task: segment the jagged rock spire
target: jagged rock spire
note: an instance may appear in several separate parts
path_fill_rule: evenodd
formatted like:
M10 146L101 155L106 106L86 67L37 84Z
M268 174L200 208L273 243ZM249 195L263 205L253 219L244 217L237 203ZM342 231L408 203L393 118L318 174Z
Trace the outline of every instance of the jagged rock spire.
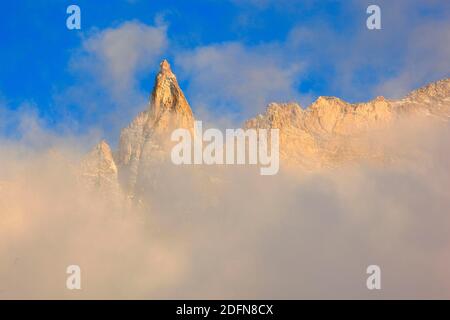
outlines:
M154 173L154 169L155 165L166 160L170 154L169 146L170 142L170 136L173 130L179 128L193 129L194 119L192 111L187 101L167 60L163 60L160 64L160 69L156 77L155 82L150 98L148 109L138 115L127 128L123 129L121 133L118 156L119 177L125 189L130 193L134 193L135 187L139 180L146 180L146 176Z
M160 63L160 70L159 74L173 75L174 76L171 69L169 62L165 59Z
M151 125L189 128L193 126L193 116L192 111L177 81L176 77L173 73L167 60L163 60L160 64L160 70L156 78L154 87L153 88L150 101L150 116L153 117L155 122Z

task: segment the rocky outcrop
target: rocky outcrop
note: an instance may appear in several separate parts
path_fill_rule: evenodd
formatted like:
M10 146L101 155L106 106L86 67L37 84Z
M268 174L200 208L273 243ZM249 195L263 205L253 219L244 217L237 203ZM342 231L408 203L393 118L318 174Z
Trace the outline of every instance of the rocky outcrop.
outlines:
M104 141L102 141L92 149L84 158L81 164L81 175L84 182L90 187L105 193L118 193L120 189L118 179L118 170L114 160L110 146Z
M156 78L154 87L152 91L148 109L138 115L127 128L123 129L120 136L120 141L118 155L118 164L121 183L129 194L134 194L137 188L141 188L149 183L158 173L158 166L168 160L170 143L170 135L173 130L177 128L185 128L192 129L194 121L192 111L177 81L176 77L173 73L168 62L165 60L160 63L160 70Z
M306 109L302 109L298 104L292 103L285 104L271 103L267 108L265 113L245 122L245 128L263 128L267 129L276 128L280 129L280 155L285 163L307 169L316 169L326 167L336 167L346 162L363 160L378 161L389 161L389 155L367 143L366 135L379 129L387 128L397 121L406 117L431 116L446 121L450 116L450 79L446 79L428 85L412 92L404 98L399 100L388 100L383 97L378 97L370 102L352 104L335 97L320 97Z
M412 114L417 115L422 115L436 117L446 121L450 116L450 78L432 83L413 91L404 98L396 101L391 101L392 106L396 109L397 114L410 115Z

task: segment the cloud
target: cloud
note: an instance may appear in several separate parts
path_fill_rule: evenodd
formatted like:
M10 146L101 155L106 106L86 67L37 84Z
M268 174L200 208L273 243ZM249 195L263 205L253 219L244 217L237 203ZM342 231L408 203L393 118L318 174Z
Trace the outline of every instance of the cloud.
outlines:
M450 55L450 22L446 21L444 22L429 23L414 27L413 31L407 44L404 60L397 72L393 76L388 78L376 88L376 92L393 97L398 97L404 95L409 91L431 80L439 80L450 76L450 61L448 58Z
M74 148L64 150L60 148L36 152L21 148L16 144L2 149L1 165L9 172L2 172L0 179L0 221L1 239L5 241L0 246L0 256L3 262L0 268L0 298L96 298L94 296L132 298L155 297L160 287L170 287L184 272L184 252L169 240L162 244L152 229L143 223L138 210L133 211L125 206L120 205L112 198L107 199L91 194L77 182L76 160L79 155ZM82 273L82 292L60 291L65 287L66 267L73 264L80 265Z
M277 176L263 177L248 168L211 168L207 171L190 170L169 165L157 173L163 180L147 193L143 203L136 207L119 197L101 195L86 189L77 174L77 163L82 154L74 146L74 140L58 137L59 144L49 149L30 149L17 142L0 144L0 265L0 298L65 298L69 299L130 298L146 299L153 298L234 298L289 299L312 298L448 298L450 294L448 271L450 238L448 232L450 217L445 209L450 206L450 176L448 170L450 143L450 131L447 123L412 124L404 125L397 123L393 129L385 132L380 142L405 155L405 162L385 167L350 166L339 170L310 173L283 171ZM382 272L382 291L373 292L366 289L366 267L371 264L380 265ZM82 271L82 290L78 292L65 289L67 265L78 264Z
M289 101L299 98L299 94L296 88L298 76L302 69L302 63L286 60L282 51L282 47L277 44L266 44L258 46L248 46L235 42L231 42L198 47L192 50L187 50L176 55L176 63L180 70L180 74L188 81L187 91L193 106L208 106L210 112L217 114L228 112L238 112L245 116L253 115L258 111L262 111L267 103L280 100Z
M95 127L103 132L106 137L114 141L120 129L128 123L137 112L144 110L148 102L148 95L150 87L141 90L141 81L154 73L157 66L168 46L167 29L162 20L157 18L158 22L153 26L134 21L128 21L117 26L101 30L91 30L84 36L81 46L73 53L68 67L74 78L74 84L54 93L54 102L61 122L77 121L80 125L70 124L79 130Z
M447 1L432 1L428 2L418 1L380 1L376 4L381 7L382 30L376 31L369 31L364 27L367 15L360 15L360 26L351 36L344 38L338 35L333 36L338 41L330 42L332 47L341 48L333 58L337 74L335 86L341 86L343 95L347 95L355 99L361 98L355 90L368 92L372 97L382 95L391 98L401 98L410 91L433 81L439 80L450 76L450 64L447 58L450 50L449 41L449 28L450 7ZM353 1L353 10L355 14L363 12L373 2L367 1Z
M135 88L138 75L144 74L154 67L167 47L168 43L165 26L151 26L137 22L126 22L115 28L108 28L95 33L83 41L80 55L75 57L72 61L72 67L83 72L89 73L106 86L115 94L123 93L124 90L129 90Z
M367 8L373 2L368 1L351 1L335 4L340 10L334 10L332 14L322 9L325 7L312 2L298 2L298 5L279 5L279 1L236 1L236 3L254 6L244 12L249 20L270 6L274 6L279 14L290 16L294 12L301 17L305 16L305 21L299 21L290 29L285 40L279 43L282 60L301 62L303 70L292 80L303 88L309 88L309 94L314 97L321 95L334 95L353 102L368 100L378 95L382 95L392 98L398 98L423 85L450 76L449 53L449 31L450 3L438 0L425 2L416 0L382 1L377 2L381 9L382 30L371 31L366 28Z

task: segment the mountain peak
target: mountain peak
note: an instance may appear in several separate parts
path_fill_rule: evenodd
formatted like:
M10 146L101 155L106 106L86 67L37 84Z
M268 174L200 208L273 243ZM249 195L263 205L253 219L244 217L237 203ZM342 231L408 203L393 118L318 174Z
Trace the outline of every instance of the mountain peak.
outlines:
M150 176L154 174L154 166L170 156L170 136L174 129L183 128L191 130L194 126L194 117L190 107L167 60L163 60L160 64L160 69L155 81L147 110L139 114L128 127L122 130L120 140L118 155L118 161L120 176L124 189L132 195L141 182L146 180Z
M156 82L161 82L165 80L169 80L176 83L176 77L174 73L172 72L170 64L165 58L164 60L162 60L160 64L160 68L158 74L156 78Z
M160 64L160 69L159 73L165 74L169 73L172 74L171 66L170 66L169 62L165 59L164 58Z
M107 140L102 139L99 144L95 147L101 154L105 155L109 156L108 157L112 155L111 149L109 145L106 141Z
M114 160L110 145L104 140L103 140L95 146L83 159L81 165L81 176L87 184L105 191L112 191L117 192L119 188L118 185L118 170Z
M169 62L164 59L160 64L160 70L156 78L155 84L152 92L150 104L150 111L155 121L161 122L161 118L167 111L173 114L169 116L173 118L176 114L175 118L183 118L181 119L175 119L175 126L190 127L193 125L193 117L191 109L178 83L176 78L171 69Z
M406 97L407 98L417 99L421 100L429 98L447 98L450 90L450 78L446 78L441 80L430 83L415 90L409 93Z

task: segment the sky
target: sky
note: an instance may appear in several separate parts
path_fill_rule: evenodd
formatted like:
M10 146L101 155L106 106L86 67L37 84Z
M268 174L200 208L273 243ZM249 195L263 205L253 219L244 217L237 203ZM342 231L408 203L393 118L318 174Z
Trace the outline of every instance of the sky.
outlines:
M168 59L197 117L235 125L264 111L269 102L297 101L305 108L319 96L337 96L349 102L367 101L381 95L391 98L398 98L423 85L450 76L450 2L445 0L400 0L396 1L378 0L319 1L307 0L204 0L200 1L86 0L25 0L4 3L0 23L0 135L19 138L23 127L34 121L51 131L78 134L95 131L97 136L105 137L114 145L117 141L120 129L127 125L138 112L145 109L159 62L164 58ZM367 6L377 4L381 10L382 30L367 30ZM81 30L69 30L66 26L67 6L77 4L81 10Z

